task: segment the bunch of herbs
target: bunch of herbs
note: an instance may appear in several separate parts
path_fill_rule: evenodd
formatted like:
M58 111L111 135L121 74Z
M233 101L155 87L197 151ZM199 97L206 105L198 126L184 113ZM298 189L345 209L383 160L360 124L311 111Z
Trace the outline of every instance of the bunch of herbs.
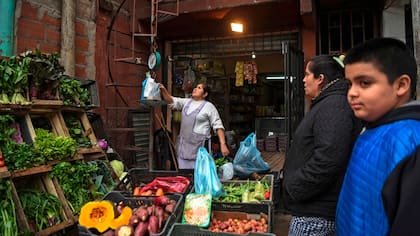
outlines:
M90 165L81 161L76 161L71 163L67 162L62 162L54 166L50 174L51 177L55 177L63 190L66 198L69 202L72 209L74 213L78 214L82 206L88 202L95 199L99 199L94 196L95 192L90 191L94 186L92 175L98 170L98 166Z
M72 78L64 74L63 78L60 79L59 84L59 90L61 98L63 101L64 105L72 105L82 107L86 107L84 106L88 105L90 95L88 90L87 89L82 87L82 85L81 81Z
M0 209L0 221L2 222L0 225L0 235L7 236L13 236L18 235L17 218L15 213L16 207L12 197L12 192L11 181L7 179L2 179L1 177L0 182L0 205L2 206Z
M36 226L36 231L40 231L49 227L51 227L63 221L63 218L61 214L62 205L59 199L53 194L36 189L31 189L26 188L17 191L20 198L24 212L28 219L30 221L34 222Z
M65 122L68 129L71 137L75 140L79 148L80 147L92 147L89 137L87 137L84 133L83 127L81 123L79 118L75 115L70 114L66 114L64 117Z
M101 198L107 193L111 191L115 186L115 182L113 178L112 179L112 174L109 166L106 161L102 160L95 160L87 162L90 165L95 166L97 167L97 171L96 171L91 174L95 184L95 189L97 189L97 193Z
M7 165L10 170L21 170L44 164L45 162L43 158L37 155L34 155L34 149L31 144L23 143L17 143L15 139L11 137L16 134L17 130L11 126L15 121L15 116L8 114L0 115L0 147L2 151L5 161Z

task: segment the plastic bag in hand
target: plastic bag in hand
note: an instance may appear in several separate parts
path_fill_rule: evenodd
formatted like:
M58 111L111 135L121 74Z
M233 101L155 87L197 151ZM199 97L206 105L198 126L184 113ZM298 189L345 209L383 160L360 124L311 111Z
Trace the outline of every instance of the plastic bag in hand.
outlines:
M256 146L256 138L255 133L251 133L246 137L244 141L242 141L233 161L234 172L236 176L245 177L251 176L250 175L255 172L257 173L264 172L270 170L270 166L264 161L259 151Z
M204 147L200 147L197 153L197 157L195 165L194 174L194 184L195 192L200 194L209 193L214 197L218 197L225 194L225 191L218 177L216 166L212 157L207 151Z

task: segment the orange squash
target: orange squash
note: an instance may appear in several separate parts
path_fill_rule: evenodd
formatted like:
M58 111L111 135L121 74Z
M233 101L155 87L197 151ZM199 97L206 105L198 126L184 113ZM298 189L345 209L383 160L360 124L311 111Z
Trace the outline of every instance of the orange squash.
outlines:
M110 222L114 220L114 207L111 201L104 200L102 201L92 201L85 204L81 209L79 217L79 224L87 228L94 228L101 233L105 232L110 226Z
M130 207L126 206L122 209L122 210L120 215L116 218L110 221L109 226L111 228L115 230L121 226L126 225L128 224L130 219L132 215L132 210Z

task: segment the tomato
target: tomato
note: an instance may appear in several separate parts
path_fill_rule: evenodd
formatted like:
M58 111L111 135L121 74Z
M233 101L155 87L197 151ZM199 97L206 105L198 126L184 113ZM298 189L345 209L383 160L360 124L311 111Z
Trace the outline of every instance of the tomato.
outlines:
M0 160L0 167L4 167L5 166L5 162L2 160Z
M269 190L265 192L265 199L268 200L270 199L270 191Z

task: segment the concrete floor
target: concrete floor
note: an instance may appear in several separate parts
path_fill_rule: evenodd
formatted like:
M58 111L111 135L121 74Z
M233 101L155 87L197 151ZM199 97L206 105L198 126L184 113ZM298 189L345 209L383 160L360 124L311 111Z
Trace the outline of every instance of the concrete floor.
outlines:
M291 217L290 215L287 215L280 212L276 212L274 215L273 220L273 228L272 233L276 235L277 236L287 236L288 234L289 225Z
M287 236L288 234L289 225L291 217L290 215L284 213L284 211L282 208L281 200L281 196L277 196L279 200L279 204L276 204L275 211L273 217L273 228L272 233L276 235L277 236ZM270 165L271 171L278 171L282 169L284 164L285 154L281 152L261 152L261 154L264 160ZM280 195L280 191L275 194Z

